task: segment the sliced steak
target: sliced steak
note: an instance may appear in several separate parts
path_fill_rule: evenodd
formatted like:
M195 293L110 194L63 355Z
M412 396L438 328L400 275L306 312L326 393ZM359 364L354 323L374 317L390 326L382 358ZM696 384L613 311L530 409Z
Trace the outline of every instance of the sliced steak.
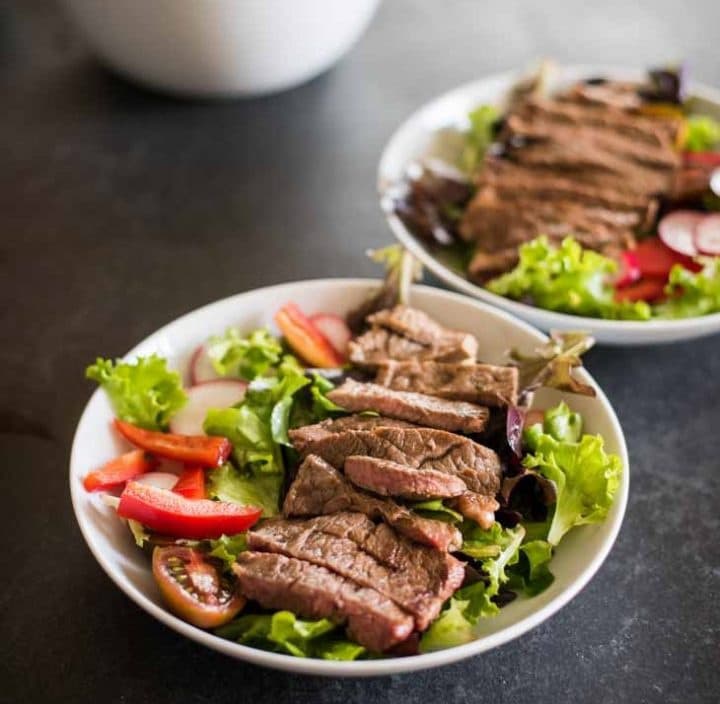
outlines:
M304 560L328 569L362 586L374 589L414 616L417 630L424 630L437 616L444 602L460 585L464 578L464 566L460 561L446 553L414 544L384 524L376 525L361 513L340 513L311 519L275 519L265 522L248 533L248 545L251 550L269 551Z
M387 359L403 360L408 359L422 359L452 362L472 361L476 358L478 346L476 338L468 333L445 328L421 311L404 305L398 305L391 309L384 309L367 317L367 321L372 326L367 332L351 341L348 348L350 361L359 365L372 367Z
M297 451L303 453L307 444L346 430L370 430L377 427L394 427L405 428L416 427L414 424L395 419L380 416L360 415L352 415L335 419L328 419L311 425L289 430L288 433L290 440Z
M459 548L463 539L456 527L447 523L422 517L389 499L382 499L368 494L354 487L341 473L319 457L310 454L302 463L284 501L283 514L289 517L302 517L332 514L344 511L354 511L362 513L374 520L382 520L413 541L445 551Z
M413 469L432 469L459 477L471 491L494 497L499 490L501 469L498 456L494 451L467 438L440 430L425 428L410 429L378 428L371 431L346 431L309 444L305 451L319 456L340 470L349 456L358 455L390 460Z
M489 410L485 407L461 401L448 400L410 391L398 391L381 385L370 383L361 383L349 378L339 387L326 394L333 402L350 411L375 411L387 417L411 421L420 425L440 429L470 433L483 431L489 418Z
M556 241L573 234L582 246L612 256L634 244L636 234L653 230L660 200L671 195L677 186L682 160L676 145L683 119L669 114L641 114L645 105L637 84L610 81L600 84L579 83L554 96L522 95L511 105L498 136L499 148L485 159L476 177L477 190L465 210L458 228L461 237L476 244L479 255L473 263L472 274L481 280L504 264L512 265L508 256L489 258L543 234Z
M346 477L357 486L382 496L391 496L411 500L421 500L456 497L466 492L467 488L463 480L450 474L431 469L413 469L388 460L362 456L350 456L345 460L344 471Z
M404 391L410 390L443 398L459 400L491 406L503 407L516 404L518 395L518 371L514 367L483 364L453 364L412 361L408 362L388 362L380 366L377 373L376 383L389 388Z
M371 325L385 328L408 339L428 346L445 345L454 345L463 350L468 358L475 359L478 348L477 338L466 332L448 329L438 323L423 311L404 305L400 304L390 309L385 309L368 316L367 320Z
M303 617L312 619L327 618L339 624L347 623L347 631L350 638L374 652L381 652L406 639L414 629L414 619L392 601L374 589L361 586L325 568L309 562L274 553L247 551L240 554L233 568L243 594L268 609L286 609Z
M350 342L348 346L349 360L356 365L372 368L378 364L389 359L401 360L412 359L422 359L455 362L460 362L469 359L466 352L454 344L446 345L424 345L382 328L372 328Z

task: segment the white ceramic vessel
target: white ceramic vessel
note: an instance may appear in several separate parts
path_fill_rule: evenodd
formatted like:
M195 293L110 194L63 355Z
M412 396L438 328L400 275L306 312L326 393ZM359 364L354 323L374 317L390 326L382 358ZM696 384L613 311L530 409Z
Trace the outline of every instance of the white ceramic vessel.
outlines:
M395 236L438 278L455 289L510 312L544 330L583 330L591 332L599 343L611 345L638 345L667 343L695 338L720 332L720 314L677 320L617 321L575 316L544 310L497 295L468 280L463 271L448 264L431 251L408 230L399 218L385 208L389 225ZM402 180L408 166L430 156L453 159L457 152L461 132L468 127L467 113L480 104L500 104L523 72L511 72L491 76L459 87L424 105L406 120L391 137L382 154L378 169L378 190L382 201L389 189ZM644 72L608 66L559 67L555 79L556 87L594 76L633 80L641 79ZM720 117L720 92L704 86L693 85L690 91L704 111Z
M152 616L187 637L230 656L261 665L301 673L331 676L366 676L385 675L430 668L482 653L522 635L560 609L582 589L604 561L620 529L627 501L629 481L628 458L624 437L613 409L600 389L596 398L579 397L547 391L537 394L536 407L545 407L564 399L584 416L587 431L603 435L608 451L619 454L624 468L620 487L611 511L603 523L574 529L564 538L551 565L556 580L548 590L533 599L519 598L504 608L496 618L481 620L476 629L477 639L467 645L412 657L351 662L337 662L296 658L239 645L189 625L166 610L154 583L147 556L135 546L128 530L98 496L84 492L81 477L123 450L123 443L111 430L112 411L103 391L95 392L81 416L74 440L70 466L70 487L74 510L82 532L94 556L116 585ZM178 319L149 336L128 354L130 358L155 352L168 358L176 369L186 371L192 351L212 333L233 324L247 330L272 323L272 314L282 305L293 300L306 312L346 313L378 285L375 281L358 279L329 279L290 283L247 292L210 304ZM458 294L419 285L412 290L411 302L450 327L471 331L479 337L481 359L491 362L504 362L506 350L515 347L529 352L545 339L539 332L501 311ZM595 383L586 371L578 372L586 383ZM602 619L600 612L590 618Z
M69 13L91 46L102 60L119 73L159 90L193 97L234 97L276 92L302 83L330 67L344 55L361 35L375 13L380 0L197 0L63 0Z

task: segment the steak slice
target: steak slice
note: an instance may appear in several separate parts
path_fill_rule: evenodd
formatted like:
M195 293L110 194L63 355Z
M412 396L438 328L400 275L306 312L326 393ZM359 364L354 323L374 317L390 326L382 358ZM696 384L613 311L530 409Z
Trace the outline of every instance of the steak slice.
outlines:
M454 344L446 345L424 345L382 328L372 328L348 343L348 352L350 361L357 365L372 368L378 364L389 359L401 360L412 359L422 359L455 362L460 362L469 359L466 352Z
M309 455L300 466L295 479L288 491L283 504L283 515L290 517L301 517L333 514L344 511L356 511L364 514L371 519L383 521L413 541L445 551L458 549L463 541L460 532L450 524L422 517L391 500L372 496L356 488L338 471L316 455Z
M410 390L443 398L483 404L490 406L503 407L516 404L518 395L518 371L515 367L484 364L451 364L432 362L390 362L385 363L379 367L376 379L376 383L389 388L404 391Z
M414 422L424 426L452 431L481 432L486 426L489 416L489 410L485 407L461 401L442 399L411 391L399 391L371 383L361 383L349 378L340 386L327 393L327 397L335 403L350 411L375 411L385 416Z
M246 551L240 554L233 568L238 580L241 593L268 609L286 609L303 617L312 619L327 618L338 624L346 623L349 637L372 651L381 652L406 639L414 629L414 619L392 601L374 589L361 586L323 567L301 560L274 553Z
M469 333L446 328L422 311L405 305L400 304L390 309L385 309L368 316L367 322L374 326L385 328L408 339L428 346L453 345L464 351L466 356L471 359L476 359L478 347L477 339Z
M478 346L477 339L468 333L445 328L421 311L404 305L398 305L391 309L385 309L368 316L367 320L372 326L367 332L351 341L348 348L350 361L359 365L373 367L385 360L425 359L452 362L472 361L476 358Z
M464 494L468 488L461 479L452 475L432 469L412 469L389 460L360 456L350 456L345 460L344 469L345 476L355 485L382 496L392 496L412 500L420 500L455 497Z
M413 469L432 469L459 477L471 491L494 497L500 487L500 463L497 455L494 451L467 438L440 430L425 428L410 429L390 428L377 428L371 431L346 431L309 444L305 451L319 456L340 470L349 456L358 455L390 460Z
M275 519L266 521L248 533L248 545L251 550L268 551L307 561L328 569L362 586L374 589L414 616L416 628L423 631L437 616L444 602L460 585L464 578L464 566L460 561L446 553L412 543L384 524L376 525L361 513L340 513L311 519Z
M327 419L314 424L289 430L288 435L290 440L297 451L303 453L306 446L310 443L347 430L370 430L377 427L395 427L404 428L417 427L410 423L380 416L358 415L351 415L335 419Z

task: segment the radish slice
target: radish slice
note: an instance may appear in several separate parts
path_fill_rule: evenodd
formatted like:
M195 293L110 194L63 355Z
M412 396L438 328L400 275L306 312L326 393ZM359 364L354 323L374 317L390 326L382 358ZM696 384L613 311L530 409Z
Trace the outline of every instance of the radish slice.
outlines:
M174 474L166 472L149 472L135 478L133 481L151 486L157 488L170 490L174 487L178 480L178 476Z
M207 351L204 345L200 345L193 354L190 364L190 371L191 383L194 385L210 381L217 380L221 378L215 370L210 359L207 354Z
M695 244L700 252L707 255L720 256L720 214L705 216L697 225L695 231Z
M333 314L319 313L310 317L311 322L330 343L337 352L344 356L346 355L348 344L351 338L351 333L345 321L340 317Z
M695 228L704 216L699 212L681 210L670 213L661 220L658 227L658 234L666 246L678 253L691 257L696 256L698 252L695 243Z
M208 410L212 408L223 409L234 405L243 399L247 385L245 381L222 379L198 384L187 390L188 402L173 418L170 423L170 432L185 435L204 435L203 424Z

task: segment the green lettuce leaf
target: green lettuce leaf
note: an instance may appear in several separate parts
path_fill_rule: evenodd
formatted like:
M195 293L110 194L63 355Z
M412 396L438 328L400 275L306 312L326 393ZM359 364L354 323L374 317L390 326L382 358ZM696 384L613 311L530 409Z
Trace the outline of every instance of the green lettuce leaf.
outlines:
M583 423L582 416L578 413L572 412L563 401L555 407L547 410L544 415L543 428L544 432L550 435L557 440L563 442L576 442L581 438Z
M207 353L217 373L223 376L237 376L247 380L251 380L263 374L280 361L282 354L282 348L279 341L265 328L256 329L247 335L242 335L238 329L229 327L223 335L211 337L206 344Z
M249 385L243 400L237 407L209 410L203 426L206 434L226 436L233 444L232 460L234 465L227 464L208 473L210 495L221 500L262 507L264 517L279 513L279 498L284 478L285 465L282 446L292 447L287 434L290 427L313 423L326 418L330 413L340 409L324 395L333 387L330 382L316 374L311 379L293 356L285 355L277 367L267 371L273 375L256 377Z
M700 152L711 151L720 148L720 122L708 116L700 115L687 117L686 134L684 148L689 151L696 152Z
M527 596L535 596L549 587L555 579L548 566L553 554L553 547L545 540L532 540L522 544L519 549L519 561L509 569L510 577L508 585L515 590L523 592Z
M466 134L466 143L461 156L461 165L464 170L470 173L474 172L481 164L487 150L494 138L494 127L500 115L498 108L491 105L481 105L469 113L470 128Z
M208 472L208 493L211 498L238 504L258 506L263 509L263 517L270 517L278 514L280 510L280 495L285 475L281 472L265 472L254 469L251 464L242 469L238 469L227 463L220 467Z
M547 541L553 546L558 544L565 533L574 526L602 521L608 513L619 485L622 468L619 457L605 452L603 439L599 436L583 435L575 442L569 442L551 434L557 426L557 420L554 425L546 427L536 423L525 431L524 442L529 451L523 460L523 465L536 471L554 483L557 494L557 500L549 526ZM563 413L571 415L567 406L562 405L554 410L557 417Z
M720 311L720 260L716 258L703 259L703 269L695 273L679 265L674 265L670 273L668 283L665 289L668 299L655 307L657 317L666 318L682 318L706 315Z
M172 416L186 403L187 399L178 373L167 369L166 360L156 355L141 357L131 363L100 358L86 369L86 378L96 381L107 393L116 415L123 420L150 430L160 430L166 428Z
M247 539L245 533L229 536L223 535L217 539L208 540L209 548L209 554L223 561L225 567L228 571L232 569L238 555L247 549Z
M428 500L412 504L411 507L415 512L427 518L453 523L458 523L463 521L463 516L459 513L451 509L444 505L443 501L439 499Z
M250 614L244 615L215 631L217 635L240 643L275 652L285 653L298 657L312 657L337 660L354 660L366 652L364 648L337 635L338 627L327 619L312 621L298 619L291 611L279 611L273 614Z
M458 590L448 603L445 609L421 637L420 646L421 653L455 646L468 642L474 638L472 628L480 618L495 616L500 609L493 600L510 577L506 569L518 562L518 552L525 533L523 527L518 525L514 528L503 528L496 523L487 531L482 530L475 523L466 521L461 529L465 538L460 551L471 556L474 553L480 555L479 564L484 574L485 579Z
M616 319L645 320L651 318L651 307L643 301L618 303L614 299L615 288L610 281L619 268L615 261L591 250L585 249L572 237L566 237L559 246L553 245L544 235L522 245L519 250L519 263L513 270L488 282L485 287L496 294L515 299L530 299L534 305L545 309L583 316Z

